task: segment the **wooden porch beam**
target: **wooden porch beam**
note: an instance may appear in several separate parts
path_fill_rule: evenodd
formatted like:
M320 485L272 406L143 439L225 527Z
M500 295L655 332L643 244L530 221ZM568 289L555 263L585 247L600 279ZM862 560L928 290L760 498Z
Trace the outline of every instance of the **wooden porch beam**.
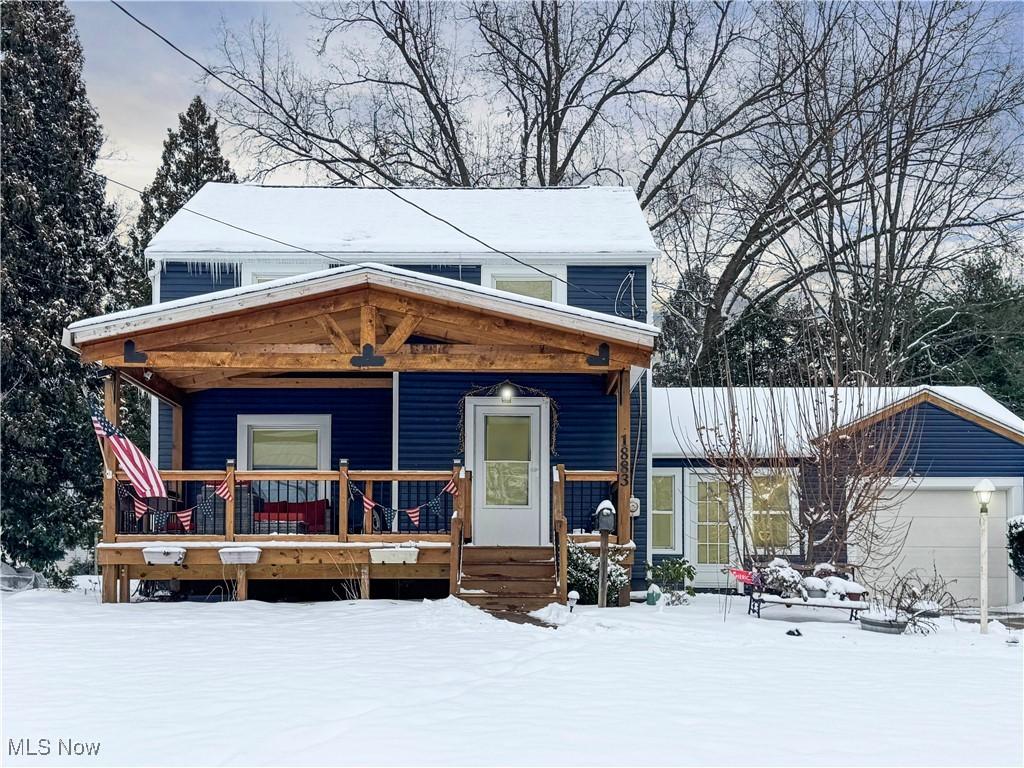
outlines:
M250 388L257 389L274 388L297 389L309 388L320 389L355 389L378 388L390 389L393 385L392 378L339 378L288 376L276 377L249 377L235 376L212 381L206 384L186 387L190 390L199 390L213 388Z
M130 369L118 371L123 378L142 390L173 406L180 406L184 403L185 395L182 390L158 374L149 370Z
M383 364L371 369L375 371L426 371L449 370L476 371L519 371L578 372L600 373L617 367L614 362L604 365L591 365L586 354L562 353L530 353L500 351L485 354L477 352L461 353L436 351L437 344L435 350L425 353L409 351L386 356ZM224 352L160 352L149 352L145 366L179 368L190 365L206 368L247 368L270 371L276 370L299 371L366 371L353 363L352 356L336 354L307 354ZM119 361L118 366L131 367L131 362Z
M363 304L360 308L360 351L365 350L367 346L375 349L377 341L377 331L378 319L376 307L370 304Z
M343 354L356 354L357 350L346 334L338 324L334 317L328 314L317 316L317 320L336 349Z
M382 345L379 350L380 354L392 354L399 351L413 332L414 332L422 320L421 316L414 314L407 314L402 319Z

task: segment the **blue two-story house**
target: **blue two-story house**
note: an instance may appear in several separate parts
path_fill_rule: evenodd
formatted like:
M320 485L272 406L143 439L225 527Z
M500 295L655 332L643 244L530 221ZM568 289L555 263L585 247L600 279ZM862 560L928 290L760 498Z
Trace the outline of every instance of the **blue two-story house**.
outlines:
M642 578L644 555L634 556L634 541L647 542L649 364L657 329L651 326L650 271L658 252L635 197L628 188L504 189L400 189L269 187L210 183L156 233L146 252L152 266L153 305L74 323L66 332L65 345L106 368L106 416L116 422L120 387L134 384L153 395L152 455L166 481L166 496L142 498L116 466L106 479L103 538L99 551L106 600L126 599L130 579L185 582L229 579L237 598L270 582L325 580L355 584L363 597L395 580L446 580L450 591L485 606L520 608L566 599L566 542L594 543L594 509L603 498L613 502L617 514L612 540Z

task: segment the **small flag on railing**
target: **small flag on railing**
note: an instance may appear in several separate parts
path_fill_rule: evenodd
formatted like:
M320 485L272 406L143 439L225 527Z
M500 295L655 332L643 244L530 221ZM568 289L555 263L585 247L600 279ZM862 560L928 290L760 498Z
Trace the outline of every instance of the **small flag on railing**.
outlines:
M364 494L362 497L363 499L363 506L364 510L371 513L376 505L374 501L370 498Z
M144 453L119 429L109 421L95 403L90 404L92 421L96 434L107 441L140 497L167 497L166 488L158 470Z
M145 499L138 497L133 497L133 504L135 515L137 519L142 518L148 512L148 505Z
M457 497L459 493L457 478L457 474L453 474L452 478L447 483L441 491Z
M192 518L193 508L175 513L175 515L186 532L191 532L192 526Z
M226 501L230 500L233 494L233 490L229 482L229 478L225 477L214 489L214 494L222 499Z
M416 507L405 510L406 515L407 515L413 525L418 528L419 527L420 515L421 507Z

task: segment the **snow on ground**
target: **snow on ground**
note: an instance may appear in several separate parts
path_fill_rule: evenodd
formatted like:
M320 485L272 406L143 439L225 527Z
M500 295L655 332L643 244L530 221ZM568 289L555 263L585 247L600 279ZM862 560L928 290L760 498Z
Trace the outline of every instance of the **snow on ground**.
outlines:
M900 637L863 632L839 611L771 606L761 621L747 616L743 599L700 595L690 605L663 609L638 604L627 609L549 608L543 614L557 629L508 623L452 599L430 602L356 601L309 604L225 603L101 605L95 591L64 593L46 590L3 597L3 759L6 765L393 765L397 764L740 765L1021 765L1024 644L1010 645L1000 624L985 638L973 626L945 621L937 635ZM6 754L9 738L100 741L98 758L12 757ZM798 625L802 638L784 634Z

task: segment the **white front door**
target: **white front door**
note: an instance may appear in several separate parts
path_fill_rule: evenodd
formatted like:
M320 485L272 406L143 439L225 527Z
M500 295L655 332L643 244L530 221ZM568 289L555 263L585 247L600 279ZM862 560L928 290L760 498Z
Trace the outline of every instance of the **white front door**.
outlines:
M546 402L537 402L539 398L521 398L529 402L514 404L494 404L493 398L467 398L467 457L473 469L473 543L478 545L533 546L549 543L550 537L545 517L547 490L542 484L542 468L548 465L548 440L543 428L547 411Z

